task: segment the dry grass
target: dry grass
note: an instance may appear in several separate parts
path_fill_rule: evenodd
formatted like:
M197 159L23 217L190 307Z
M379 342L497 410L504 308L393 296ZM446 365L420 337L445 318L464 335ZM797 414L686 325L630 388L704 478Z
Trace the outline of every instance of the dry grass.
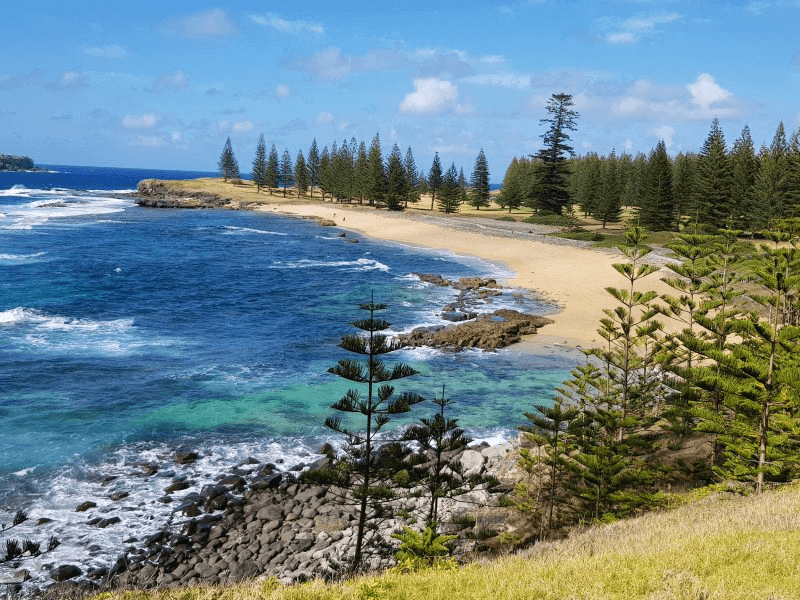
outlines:
M247 583L240 586L103 594L103 600L248 600L252 599L287 600L358 600L377 599L430 600L470 599L527 600L537 599L626 600L686 600L781 599L800 598L800 488L794 486L758 496L744 497L728 494L714 494L675 509L579 531L563 541L538 544L526 556L508 557L451 571L427 571L411 574L393 572L338 584L311 583L294 586L278 586L272 581Z

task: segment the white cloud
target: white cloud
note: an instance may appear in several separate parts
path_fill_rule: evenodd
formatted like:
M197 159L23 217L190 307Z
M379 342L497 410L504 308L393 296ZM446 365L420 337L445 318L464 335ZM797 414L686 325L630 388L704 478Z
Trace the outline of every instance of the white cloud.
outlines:
M253 129L254 126L252 122L248 120L238 121L233 124L232 128L233 132L238 133L245 133Z
M257 15L251 15L251 19L257 24L263 27L270 27L280 32L296 34L304 32L318 34L322 34L325 32L324 28L321 24L300 20L287 20L268 12L265 16Z
M329 112L324 111L319 113L315 120L317 124L322 125L327 125L331 124L334 120L334 116Z
M106 58L120 58L126 55L127 53L126 49L118 45L109 45L111 46L99 47L82 47L83 52L91 56Z
M718 85L710 74L700 74L695 82L683 86L657 85L645 80L637 80L620 96L609 99L612 114L625 118L651 118L677 120L704 120L716 117L731 118L740 115L743 107L742 102L736 99L732 93Z
M212 9L210 10L196 13L187 16L168 25L168 28L178 33L187 37L204 38L225 37L237 33L237 29L228 17L227 13L223 10L219 9Z
M676 132L675 128L667 125L665 125L649 130L658 140L663 140L667 149L672 148L674 136Z
M151 89L156 92L160 92L166 90L185 90L189 85L189 81L187 73L179 69L172 73L161 75L154 83Z
M146 114L135 115L127 114L122 118L121 125L126 128L137 129L150 128L156 125L159 119L159 117L153 113L144 113Z
M711 104L717 103L729 99L732 95L732 93L718 85L710 74L703 73L699 75L697 79L694 83L685 85L692 97L692 101L707 110Z
M439 114L455 105L458 99L458 87L451 82L434 78L413 80L415 91L406 95L399 107L400 112L408 114Z
M183 138L181 132L177 131L172 131L170 137L173 144L176 144L182 141Z
M676 12L670 13L662 12L645 15L638 15L622 21L606 18L596 20L600 27L612 30L605 35L605 42L613 44L625 44L636 43L644 36L648 36L657 33L657 26L671 23L680 20L684 17Z
M289 86L284 84L277 84L275 91L275 95L278 97L288 97L292 95L292 92Z

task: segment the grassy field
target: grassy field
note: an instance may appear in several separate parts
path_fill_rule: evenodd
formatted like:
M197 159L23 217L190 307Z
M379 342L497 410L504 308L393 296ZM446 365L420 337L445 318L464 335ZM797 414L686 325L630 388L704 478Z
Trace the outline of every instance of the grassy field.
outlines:
M537 544L524 556L506 556L494 561L453 570L432 570L408 574L393 572L331 585L317 581L295 586L279 586L273 581L249 582L238 586L102 594L97 600L355 600L535 600L637 600L777 600L800 599L800 486L790 486L758 496L741 496L729 493L716 493L688 502L678 508L577 531L564 541Z

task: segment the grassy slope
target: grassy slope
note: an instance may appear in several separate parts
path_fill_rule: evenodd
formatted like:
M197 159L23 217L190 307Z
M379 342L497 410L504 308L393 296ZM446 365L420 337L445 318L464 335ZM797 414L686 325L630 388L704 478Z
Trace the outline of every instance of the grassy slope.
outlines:
M730 494L714 494L672 510L590 528L572 535L567 540L536 545L525 557L506 557L484 564L476 564L460 569L403 574L394 572L339 584L311 583L281 588L272 582L253 582L226 588L199 588L101 595L104 600L246 600L258 598L274 600L404 599L409 600L447 600L454 599L497 600L570 599L625 600L800 599L800 487L794 486L758 496L743 497Z

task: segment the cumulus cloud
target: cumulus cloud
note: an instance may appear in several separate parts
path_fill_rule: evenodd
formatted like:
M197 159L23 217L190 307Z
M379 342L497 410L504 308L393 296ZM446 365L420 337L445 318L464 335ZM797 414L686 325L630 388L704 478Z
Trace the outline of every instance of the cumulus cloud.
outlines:
M230 19L225 11L220 9L211 9L211 10L195 13L172 22L167 25L167 28L185 37L200 38L207 38L224 37L236 34L237 29Z
M189 81L187 73L179 69L172 73L162 75L156 79L149 91L159 93L166 90L185 90L189 85Z
M439 114L451 108L458 102L458 87L449 81L432 78L426 79L417 79L413 80L415 91L406 95L399 107L400 112L408 114Z
M139 134L130 140L129 145L155 148L167 146L168 144L166 140L163 136L148 136Z
M684 17L676 12L669 13L662 12L645 15L638 15L622 21L608 18L597 19L596 23L603 29L609 30L604 38L607 43L614 44L629 44L638 42L642 37L652 35L658 32L658 26L675 22L680 20Z
M153 113L146 113L144 114L136 115L126 114L122 119L121 124L124 128L135 129L153 128L159 120L158 116Z
M667 149L672 148L674 136L676 132L675 128L667 125L664 125L659 127L651 129L650 132L659 140L663 140Z
M275 95L280 98L292 96L292 92L289 86L284 84L277 84L275 91Z
M499 87L503 87L515 89L528 89L531 87L532 79L531 75L510 73L496 73L492 74L482 74L473 76L464 79L465 82L480 85Z
M710 74L700 74L695 82L680 86L658 85L645 80L638 80L626 90L624 94L612 100L611 105L612 113L624 118L669 118L673 120L704 120L715 117L728 118L737 116L741 113L742 103L736 99L732 93L718 85Z
M287 20L268 12L266 15L251 15L252 21L263 27L269 27L281 32L294 34L305 33L323 34L325 32L324 28L321 24L300 20Z
M327 125L331 124L334 120L334 116L330 112L322 111L316 116L315 122L320 125Z
M119 45L110 45L103 47L83 47L82 49L85 54L96 57L109 58L120 58L126 55L127 53L126 49Z
M732 96L732 93L718 85L710 74L703 73L699 75L696 81L686 86L692 97L692 101L707 110L711 104L717 103L726 100Z

